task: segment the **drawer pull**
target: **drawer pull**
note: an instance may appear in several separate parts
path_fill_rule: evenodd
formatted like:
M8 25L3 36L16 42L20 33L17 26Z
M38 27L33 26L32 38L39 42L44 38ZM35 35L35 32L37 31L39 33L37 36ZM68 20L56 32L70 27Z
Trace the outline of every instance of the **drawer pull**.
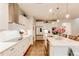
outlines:
M13 51L14 49L15 48L11 48L10 51Z

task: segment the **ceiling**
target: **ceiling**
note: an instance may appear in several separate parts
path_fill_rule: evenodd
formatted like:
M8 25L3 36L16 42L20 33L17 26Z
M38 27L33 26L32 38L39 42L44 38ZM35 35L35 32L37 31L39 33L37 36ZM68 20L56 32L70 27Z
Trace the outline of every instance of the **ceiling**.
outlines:
M63 3L19 3L20 8L28 15L31 16L33 16L37 19L43 20L47 20L60 19L61 20L67 18L65 17L67 13L67 8L68 10L68 12L70 15L69 19L74 19L79 17L79 3L69 3L71 4L67 3L69 4ZM52 9L52 12L49 12L49 9ZM67 7L67 5L68 5L68 6ZM60 9L57 9L58 8Z

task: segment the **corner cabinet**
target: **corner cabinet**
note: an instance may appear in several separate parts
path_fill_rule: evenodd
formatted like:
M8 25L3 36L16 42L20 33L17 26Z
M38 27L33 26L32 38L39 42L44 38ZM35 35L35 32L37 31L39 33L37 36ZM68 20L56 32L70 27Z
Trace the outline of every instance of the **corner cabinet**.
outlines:
M23 39L15 44L15 45L9 48L1 53L0 52L0 56L23 56L31 44L32 43L32 39L31 41L28 37L28 39Z

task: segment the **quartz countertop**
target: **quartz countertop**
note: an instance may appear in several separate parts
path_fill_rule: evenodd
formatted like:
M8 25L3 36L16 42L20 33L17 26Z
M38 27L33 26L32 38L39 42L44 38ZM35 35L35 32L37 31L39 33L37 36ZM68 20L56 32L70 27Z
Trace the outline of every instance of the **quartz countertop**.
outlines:
M70 46L68 47L73 46L79 46L79 42L77 41L66 38L62 37L58 36L60 37L57 36L53 36L55 37L47 37L49 41L51 44L51 46Z

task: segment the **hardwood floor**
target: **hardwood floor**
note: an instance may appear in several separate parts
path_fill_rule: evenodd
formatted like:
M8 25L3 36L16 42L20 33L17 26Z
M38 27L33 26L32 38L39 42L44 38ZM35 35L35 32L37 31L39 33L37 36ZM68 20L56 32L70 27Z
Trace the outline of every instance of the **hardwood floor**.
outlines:
M47 56L47 49L45 47L44 41L42 40L36 40L35 42L29 49L25 55L26 56Z

